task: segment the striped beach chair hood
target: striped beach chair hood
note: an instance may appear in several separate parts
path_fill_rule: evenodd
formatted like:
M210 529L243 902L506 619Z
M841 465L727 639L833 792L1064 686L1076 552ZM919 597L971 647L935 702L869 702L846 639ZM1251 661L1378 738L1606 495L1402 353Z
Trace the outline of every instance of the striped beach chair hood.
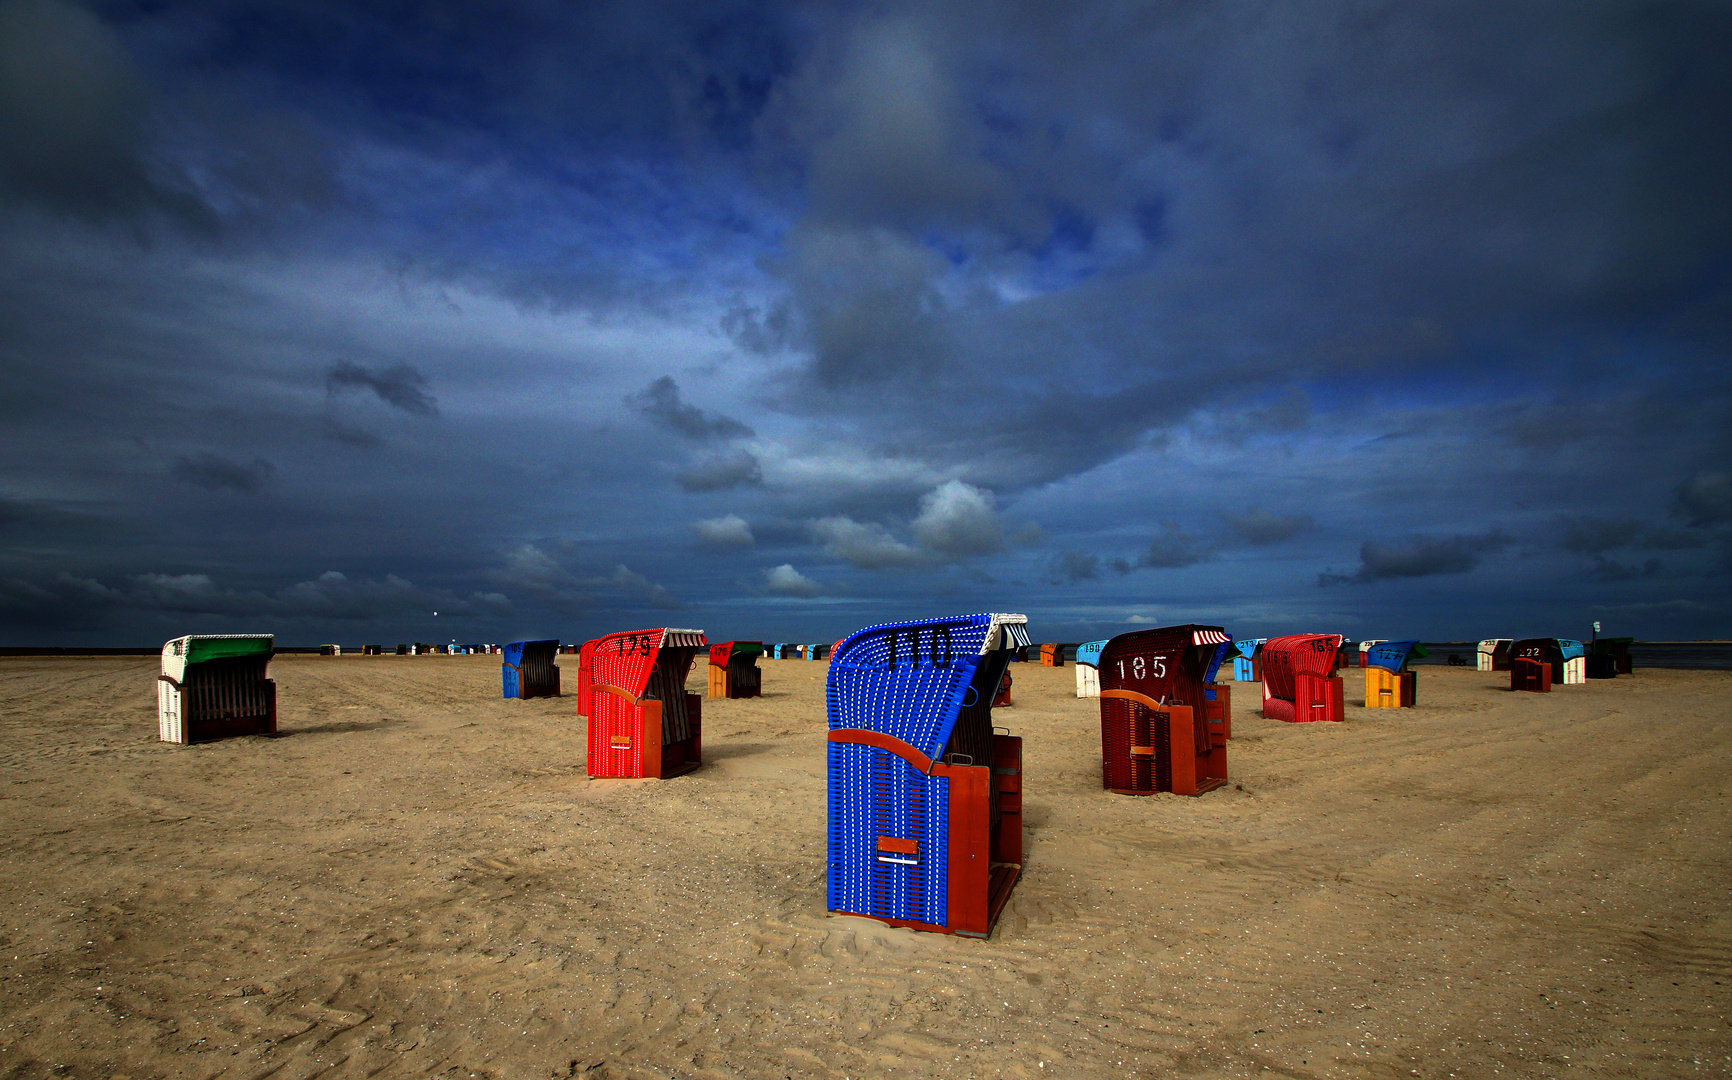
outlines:
M827 711L830 730L849 729L874 731L897 739L936 760L949 739L961 709L976 702L965 700L982 658L994 650L1027 646L1026 616L1020 614L984 613L919 621L880 624L857 631L837 644L827 676Z

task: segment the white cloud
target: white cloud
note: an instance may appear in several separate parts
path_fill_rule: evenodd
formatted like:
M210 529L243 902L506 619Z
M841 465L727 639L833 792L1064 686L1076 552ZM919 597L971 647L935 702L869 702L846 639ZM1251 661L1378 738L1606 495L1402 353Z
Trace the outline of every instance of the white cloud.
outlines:
M896 539L883 526L876 523L860 523L845 515L818 519L809 526L812 536L825 547L826 552L854 566L865 569L881 569L922 565L928 558L917 549Z
M921 512L912 525L914 535L919 543L930 550L955 557L967 557L993 553L1004 548L1003 527L997 516L993 492L951 479L921 499Z
M748 523L741 517L731 513L721 517L696 521L691 524L692 530L702 542L720 547L750 546L755 543L755 538Z
M820 585L799 572L790 564L785 563L765 571L766 586L769 591L781 595L799 597L815 597L823 591Z

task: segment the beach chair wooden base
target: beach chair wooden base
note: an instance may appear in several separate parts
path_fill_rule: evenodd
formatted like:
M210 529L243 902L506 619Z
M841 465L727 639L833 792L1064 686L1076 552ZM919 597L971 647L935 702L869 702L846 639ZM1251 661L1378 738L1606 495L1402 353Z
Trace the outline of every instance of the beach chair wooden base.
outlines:
M1512 661L1510 669L1510 691L1551 692L1553 683L1552 666L1547 662L1523 658L1518 658Z
M1146 795L1163 792L1196 797L1227 783L1226 738L1188 705L1163 705L1141 693L1120 689L1102 690L1103 789L1124 795Z
M1207 689L1215 695L1213 700L1204 699L1204 714L1213 734L1218 734L1224 741L1232 738L1231 686L1216 684Z
M877 837L879 858L892 864L928 858L944 858L946 923L936 923L847 910L831 910L829 914L871 919L895 927L983 938L989 936L1020 875L1023 857L1021 737L992 734L991 766L931 761L910 745L878 732L840 729L829 732L831 743L866 745L895 755L927 777L946 781L948 813L943 852L924 850L917 837Z
M642 778L671 779L701 767L701 696L685 694L691 737L672 742L663 743L663 703L653 699L637 699L617 687L598 683L591 691L596 700L605 694L623 700L627 708L598 708L590 719L588 773L591 778Z
M1416 674L1412 672L1397 673L1377 666L1364 668L1365 686L1364 707L1369 708L1414 708L1416 693Z

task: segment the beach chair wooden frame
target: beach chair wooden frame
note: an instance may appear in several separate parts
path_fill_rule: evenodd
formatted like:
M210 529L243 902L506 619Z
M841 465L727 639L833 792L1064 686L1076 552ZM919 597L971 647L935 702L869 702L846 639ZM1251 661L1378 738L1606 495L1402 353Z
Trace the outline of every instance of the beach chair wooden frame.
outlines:
M1103 754L1103 789L1119 794L1145 795L1163 792L1196 797L1227 783L1226 737L1210 730L1211 724L1192 706L1164 705L1145 694L1123 689L1103 689L1101 693Z

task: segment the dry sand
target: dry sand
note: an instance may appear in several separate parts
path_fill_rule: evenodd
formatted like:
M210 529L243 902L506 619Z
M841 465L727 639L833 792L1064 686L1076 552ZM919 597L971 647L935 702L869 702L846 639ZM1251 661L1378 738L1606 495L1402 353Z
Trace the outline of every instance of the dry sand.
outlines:
M1289 1077L1688 1076L1732 1073L1732 724L1732 674L1659 670L1541 695L1507 693L1498 674L1424 667L1416 711L1350 709L1347 724L1287 725L1259 719L1250 685L1236 703L1230 786L1200 798L1114 796L1100 791L1096 702L1074 699L1073 669L1016 668L1016 705L998 718L1026 740L1027 869L990 941L914 933L824 915L823 663L765 661L763 699L705 704L706 768L673 782L588 781L573 699L501 701L496 657L278 658L282 734L184 748L155 741L154 658L0 659L0 853L0 1077L1075 1077L1280 1075Z

